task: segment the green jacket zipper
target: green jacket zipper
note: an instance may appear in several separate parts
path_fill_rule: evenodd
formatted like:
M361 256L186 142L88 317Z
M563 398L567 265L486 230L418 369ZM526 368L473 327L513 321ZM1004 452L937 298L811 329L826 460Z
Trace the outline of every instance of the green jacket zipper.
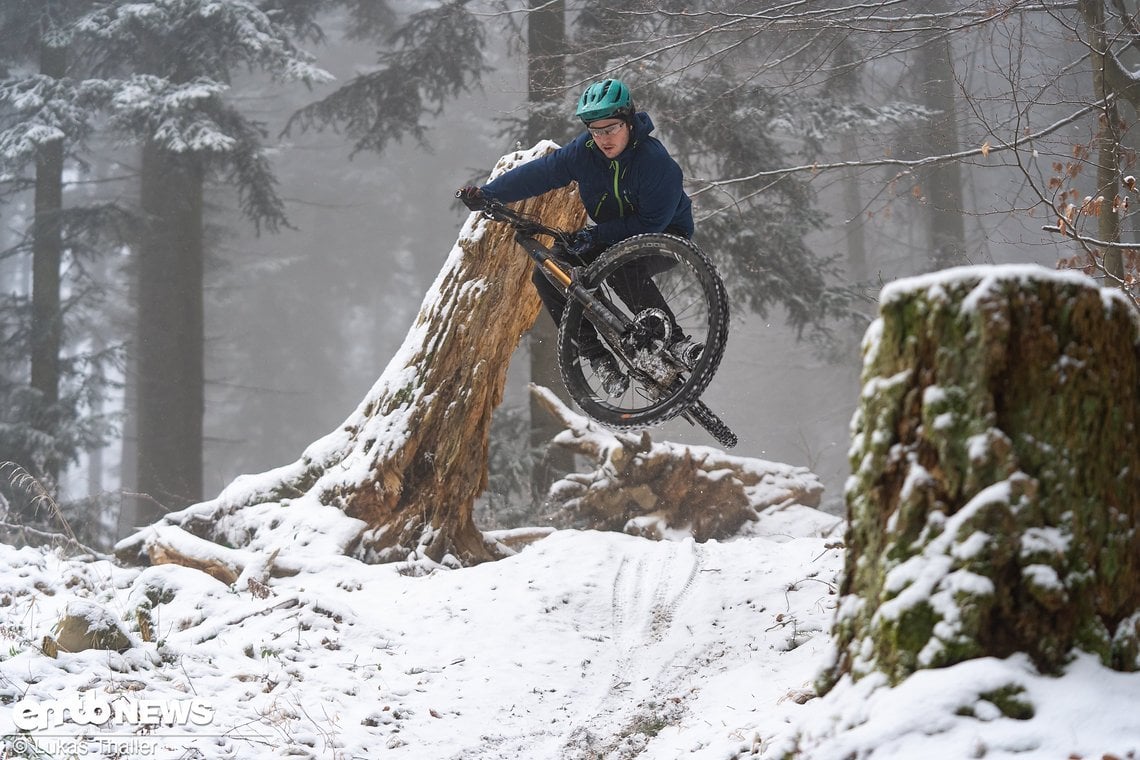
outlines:
M619 218L625 217L624 206L619 187L619 174L620 166L617 161L611 161L611 168L612 166L614 176L613 183L615 195L615 199L617 200L619 213Z
M615 160L611 160L610 165L613 171L613 188L619 211L619 218L625 217L625 206L619 186L620 171L621 167L619 162ZM604 203L608 198L608 192L603 194L598 203L592 216L596 218L600 212ZM593 140L587 141L587 146L592 148L597 146ZM629 146L633 147L637 145L636 141Z
M614 160L609 163L613 170L613 199L618 202L618 213L619 219L626 215L626 203L621 201L621 190L618 186L619 172L622 166ZM600 200L594 208L594 219L602 212L602 205L610 195L609 193L603 193Z

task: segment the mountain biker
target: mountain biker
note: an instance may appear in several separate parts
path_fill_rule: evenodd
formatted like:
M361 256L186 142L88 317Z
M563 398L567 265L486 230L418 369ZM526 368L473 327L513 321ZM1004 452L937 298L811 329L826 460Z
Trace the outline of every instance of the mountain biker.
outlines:
M472 210L482 210L487 199L507 203L540 195L576 181L580 197L593 222L575 233L568 251L589 263L609 246L638 234L664 232L691 239L694 227L690 200L683 190L683 172L660 141L650 135L655 126L647 113L637 111L627 86L618 79L608 79L588 85L578 100L575 113L587 130L565 146L505 173L482 187L466 186L458 192L460 199ZM579 357L588 362L608 395L620 396L630 381L586 320L578 340ZM613 282L615 290L631 309L659 308L672 318L672 313L651 278L653 271L623 272L622 283ZM545 307L557 324L561 321L566 296L536 269L532 278ZM690 366L703 347L677 331L671 351Z

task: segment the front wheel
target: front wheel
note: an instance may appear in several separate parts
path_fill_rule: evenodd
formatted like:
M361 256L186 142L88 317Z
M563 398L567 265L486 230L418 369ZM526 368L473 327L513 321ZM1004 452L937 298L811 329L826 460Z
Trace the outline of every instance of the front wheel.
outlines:
M581 285L629 326L619 335L602 325L593 326L582 303L572 298L567 303L559 329L559 362L566 389L585 414L613 428L636 428L663 422L684 411L705 390L719 366L727 339L729 315L725 288L711 260L688 239L662 233L639 235L620 242L606 251L578 277ZM600 338L629 382L620 394L607 394L589 358L580 355L579 347L595 345Z

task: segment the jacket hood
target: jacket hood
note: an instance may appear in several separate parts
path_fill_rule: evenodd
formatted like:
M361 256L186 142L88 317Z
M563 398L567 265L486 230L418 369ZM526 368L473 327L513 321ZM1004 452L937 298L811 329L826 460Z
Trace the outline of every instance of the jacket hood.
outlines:
M632 142L639 141L649 135L655 129L654 124L651 118L647 112L638 112L633 116Z

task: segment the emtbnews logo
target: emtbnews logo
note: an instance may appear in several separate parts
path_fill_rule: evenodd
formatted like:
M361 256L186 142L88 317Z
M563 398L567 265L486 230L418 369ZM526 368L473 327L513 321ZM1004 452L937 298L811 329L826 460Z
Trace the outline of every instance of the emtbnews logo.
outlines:
M200 698L170 699L132 699L124 696L112 699L88 692L68 698L38 701L24 699L13 704L13 722L20 731L46 730L59 727L67 723L101 726L112 725L187 725L206 726L212 723L215 711L210 703Z

